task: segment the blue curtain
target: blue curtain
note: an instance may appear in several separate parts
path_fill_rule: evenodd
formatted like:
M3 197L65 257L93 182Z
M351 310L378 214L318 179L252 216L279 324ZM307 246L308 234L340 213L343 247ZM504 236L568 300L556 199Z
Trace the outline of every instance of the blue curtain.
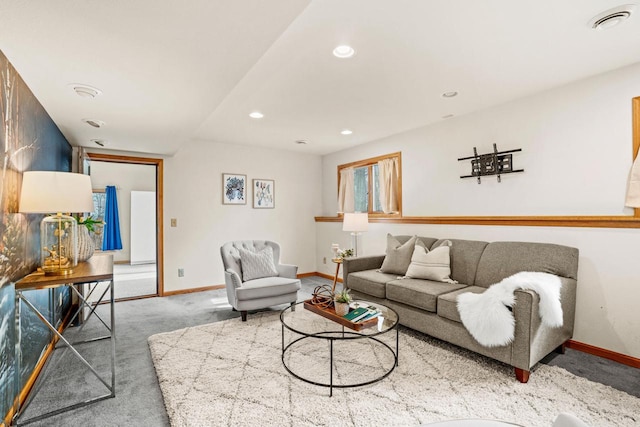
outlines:
M122 249L122 245L120 232L118 208L117 202L116 189L114 186L106 186L105 220L104 235L102 250L115 250Z

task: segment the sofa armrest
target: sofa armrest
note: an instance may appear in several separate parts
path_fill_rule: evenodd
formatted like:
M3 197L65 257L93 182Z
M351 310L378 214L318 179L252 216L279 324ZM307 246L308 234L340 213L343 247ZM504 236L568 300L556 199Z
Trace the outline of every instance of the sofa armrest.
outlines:
M375 269L379 269L382 265L385 255L377 255L373 256L369 256L350 258L343 258L343 279L346 281L348 274L355 272Z
M560 300L563 312L563 326L555 328L551 328L542 324L539 313L539 297L536 292L529 290L516 290L513 311L515 322L515 328L514 341L512 345L512 365L518 368L527 370L555 349L562 345L573 336L576 294L576 280L560 277L562 285L560 295Z
M280 277L284 277L293 279L297 278L297 274L298 266L294 265L286 264L278 264L276 267Z

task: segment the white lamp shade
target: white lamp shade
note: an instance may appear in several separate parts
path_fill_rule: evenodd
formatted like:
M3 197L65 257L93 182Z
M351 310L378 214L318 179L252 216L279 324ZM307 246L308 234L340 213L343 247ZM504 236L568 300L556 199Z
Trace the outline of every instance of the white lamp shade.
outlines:
M25 213L84 213L93 211L93 203L91 179L88 175L74 173L42 171L23 172L22 188L20 198L19 211Z
M343 221L343 231L358 232L364 232L368 230L368 213L345 213Z

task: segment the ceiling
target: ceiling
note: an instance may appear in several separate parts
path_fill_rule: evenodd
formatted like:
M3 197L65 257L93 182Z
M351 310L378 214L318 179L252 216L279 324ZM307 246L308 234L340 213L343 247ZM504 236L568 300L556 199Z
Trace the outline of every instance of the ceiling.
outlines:
M170 155L191 139L283 149L322 155L444 120L447 115L459 116L640 61L640 9L621 25L600 32L587 25L596 14L624 3L610 0L551 0L531 1L495 0L191 0L187 1L127 0L0 0L0 47L73 146L99 147L90 140L103 139L106 149ZM103 93L92 99L77 96L69 85L77 83L98 87ZM343 43L356 48L355 57L338 60L331 51ZM98 130L80 121L86 117L107 123ZM265 115L262 119L251 119L248 114L257 110ZM447 91L460 92L454 99L440 96ZM340 135L343 129L352 129L353 135ZM295 140L307 140L305 145L296 144Z

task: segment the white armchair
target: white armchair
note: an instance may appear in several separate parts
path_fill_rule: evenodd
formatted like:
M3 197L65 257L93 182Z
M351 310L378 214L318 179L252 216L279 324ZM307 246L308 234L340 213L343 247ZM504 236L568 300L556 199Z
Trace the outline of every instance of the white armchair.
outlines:
M242 321L246 321L248 310L255 310L285 303L291 304L293 308L297 298L297 292L301 287L301 283L297 276L297 266L279 263L280 247L277 243L270 241L254 240L226 242L220 249L225 273L225 281L228 301L234 309L241 312ZM247 264L243 275L242 260L243 256ZM252 260L252 265L248 265L248 260Z

